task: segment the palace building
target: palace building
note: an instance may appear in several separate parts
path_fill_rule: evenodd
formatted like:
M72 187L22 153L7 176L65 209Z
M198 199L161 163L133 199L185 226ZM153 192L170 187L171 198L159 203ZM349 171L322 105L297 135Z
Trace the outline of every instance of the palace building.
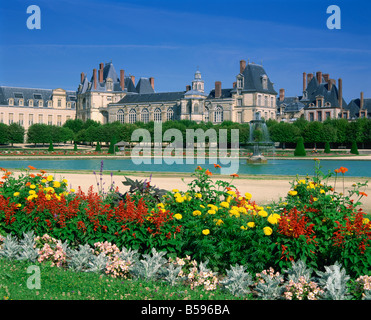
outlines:
M75 91L67 91L61 88L55 89L41 89L16 87L0 86L0 122L7 124L18 123L27 130L29 126L35 123L54 125L62 126L68 119L75 119L76 107L77 96Z
M92 119L102 123L118 121L124 123L177 120L187 119L199 122L205 122L220 123L226 120L242 123L248 122L256 118L275 119L276 115L276 92L271 81L262 66L241 60L239 72L236 76L236 80L231 87L223 88L221 81L216 81L214 88L209 93L205 93L205 86L200 70L196 71L191 85L186 85L186 90L174 92L155 92L154 85L154 78L140 78L136 85L134 76L125 76L125 71L120 69L120 77L116 72L112 63L100 64L98 70L93 68L93 73L89 81L84 73L81 74L81 80L77 92L77 104L76 117L83 120Z

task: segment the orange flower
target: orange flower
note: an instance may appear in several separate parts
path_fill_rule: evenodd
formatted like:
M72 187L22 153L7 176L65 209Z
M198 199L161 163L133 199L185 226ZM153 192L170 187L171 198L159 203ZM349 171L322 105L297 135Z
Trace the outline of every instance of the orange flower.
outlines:
M340 173L340 169L335 169L334 172L336 173Z
M364 192L359 192L359 195L363 196L367 196L365 197L369 196Z
M339 169L342 174L343 172L343 174L348 171L348 169L344 167L340 167Z
M36 168L30 165L27 167L31 170L36 170Z
M35 178L35 175L33 174L28 175L32 178Z
M210 176L213 174L207 169L205 173L206 175Z
M30 186L31 184L31 182L27 182L26 185L26 186Z
M214 167L216 168L220 168L222 167L218 164L214 164Z
M239 177L239 175L235 173L236 174L232 174L229 176L234 177Z
M40 170L40 172L44 174L45 173L47 172L44 170Z
M198 170L202 170L202 168L203 167L199 166L195 169Z

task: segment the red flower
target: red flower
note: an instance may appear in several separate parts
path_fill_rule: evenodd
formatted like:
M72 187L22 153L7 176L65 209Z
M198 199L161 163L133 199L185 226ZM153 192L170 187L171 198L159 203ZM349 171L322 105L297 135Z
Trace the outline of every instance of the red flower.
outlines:
M36 170L36 168L30 165L27 167L31 170Z
M205 173L206 175L211 176L212 176L212 173L207 169Z
M220 168L222 167L218 164L214 164L214 167L216 168Z
M234 177L239 177L239 175L235 173L236 174L232 174L229 176Z

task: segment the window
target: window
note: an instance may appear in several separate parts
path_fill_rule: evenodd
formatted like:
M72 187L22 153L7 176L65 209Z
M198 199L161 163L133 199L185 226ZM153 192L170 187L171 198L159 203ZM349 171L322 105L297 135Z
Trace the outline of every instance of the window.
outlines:
M310 113L309 114L309 119L311 122L314 121L314 113L312 112Z
M162 121L162 117L161 110L160 108L156 108L154 112L154 121L156 122L160 122Z
M112 79L107 79L106 83L106 87L107 91L112 91L113 89L113 84Z
M223 122L223 108L220 106L218 106L215 111L214 116L214 122L218 123Z
M268 96L265 96L264 99L264 103L265 107L268 107Z
M147 108L144 108L141 113L141 121L144 123L148 123L149 121L149 112Z
M321 123L322 119L322 111L318 111L317 114L317 121L320 121Z
M58 99L57 106L60 107L61 107L61 99Z
M262 86L264 90L267 90L268 88L268 79L266 75L263 75L262 78Z
M52 125L53 124L53 120L52 117L53 119L52 115L48 115L48 125Z
M242 99L237 99L237 106L242 106Z
M129 113L129 123L135 123L136 121L136 114L137 116L136 111L135 109L131 109Z
M14 93L14 98L19 99L23 99L24 97L23 98L23 93Z
M271 100L271 106L273 109L274 105L274 99L272 96L270 100Z
M23 126L24 122L24 114L20 113L22 114L19 114L19 125Z
M43 124L43 116L44 115L40 114L38 116L38 122L39 124Z
M29 114L29 121L28 122L29 126L33 125L33 114Z
M37 100L41 100L42 99L42 95L40 94L33 94L34 99Z
M204 113L204 122L209 122L209 108L205 106Z
M62 124L62 116L61 115L57 115L57 126L61 126Z
M52 101L50 99L48 102L48 107L52 107Z
M13 113L9 113L9 121L8 119L9 124L12 124L14 121L14 114Z
M117 121L121 122L119 123L124 123L125 121L124 116L124 112L121 108L119 111L118 109L117 116Z
M257 104L259 106L261 106L261 102L262 104L261 99L261 95L258 95Z
M199 106L197 102L194 106L194 113L197 114L199 113Z
M67 108L71 108L71 102L67 102Z
M167 113L167 121L174 120L174 112L173 108L169 107L171 108L168 108ZM197 108L198 110L198 106L197 104Z
M30 107L33 107L33 100L29 100L29 103L28 103Z
M243 86L243 78L238 78L237 81L237 88L242 88Z
M14 99L13 98L9 98L8 102L9 100L9 106L14 106Z
M43 107L43 101L41 100L38 101L38 106L41 107Z
M71 119L71 116L67 115L66 117L66 121Z
M107 96L107 101L112 101L112 96Z
M326 119L330 119L331 115L330 117L330 112L326 112L325 115L326 115Z
M19 99L19 103L18 101L19 105L20 106L24 106L24 99Z

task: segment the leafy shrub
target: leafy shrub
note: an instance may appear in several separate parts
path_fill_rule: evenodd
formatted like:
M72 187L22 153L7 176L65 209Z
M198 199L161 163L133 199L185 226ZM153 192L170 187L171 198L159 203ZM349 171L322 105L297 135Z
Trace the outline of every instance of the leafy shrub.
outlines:
M350 153L353 154L358 155L359 153L356 141L353 140L351 147Z
M297 141L296 147L294 152L294 156L306 156L306 151L304 145L304 139L301 137L299 137Z

